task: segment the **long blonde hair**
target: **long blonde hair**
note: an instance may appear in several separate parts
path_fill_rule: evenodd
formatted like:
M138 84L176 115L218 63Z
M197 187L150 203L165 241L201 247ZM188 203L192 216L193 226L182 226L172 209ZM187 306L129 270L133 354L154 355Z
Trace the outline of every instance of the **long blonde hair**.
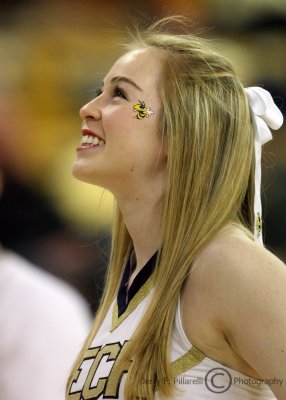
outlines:
M155 389L166 395L172 395L174 387L163 383L167 380L173 382L172 370L169 359L169 346L176 306L180 292L195 259L202 250L227 223L233 223L251 237L253 230L253 187L254 159L253 130L248 102L242 85L229 62L213 49L213 43L185 32L178 34L169 33L169 26L175 23L180 26L186 26L182 19L173 17L159 21L142 32L137 31L133 38L131 48L155 48L164 52L166 56L164 87L161 94L163 109L160 131L168 153L167 169L165 190L162 201L162 243L154 274L154 292L152 301L134 335L129 342L126 357L122 356L122 363L132 359L126 381L125 394L127 400L138 398L153 399L155 386L140 383L150 379L157 384ZM103 298L90 334L76 362L67 386L68 389L88 347L101 324L117 293L125 260L132 246L132 242L125 225L120 210L117 209L114 223L111 255Z

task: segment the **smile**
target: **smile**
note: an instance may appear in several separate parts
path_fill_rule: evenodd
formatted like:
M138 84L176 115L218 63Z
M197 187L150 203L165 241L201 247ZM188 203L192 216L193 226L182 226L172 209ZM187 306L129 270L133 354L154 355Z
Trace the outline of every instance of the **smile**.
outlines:
M82 147L95 146L101 146L105 144L105 141L103 139L99 139L98 137L90 135L87 135L83 136L80 143Z

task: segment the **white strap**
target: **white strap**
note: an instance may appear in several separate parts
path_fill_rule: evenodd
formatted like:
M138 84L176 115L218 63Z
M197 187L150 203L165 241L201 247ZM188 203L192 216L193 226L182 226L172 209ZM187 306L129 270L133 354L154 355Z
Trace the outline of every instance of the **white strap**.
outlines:
M267 90L259 87L249 87L245 89L249 102L250 107L252 112L255 130L255 176L254 216L254 230L255 240L262 244L263 244L262 229L262 217L261 194L261 157L262 145L266 143L272 139L272 135L270 129L277 130L283 125L283 116L280 110L275 104L271 95Z

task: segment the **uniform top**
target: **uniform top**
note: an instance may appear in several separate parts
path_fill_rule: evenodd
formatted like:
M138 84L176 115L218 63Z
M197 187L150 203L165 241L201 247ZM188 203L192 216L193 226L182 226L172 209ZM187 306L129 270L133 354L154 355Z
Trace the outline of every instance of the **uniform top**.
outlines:
M152 299L152 274L156 261L156 253L151 258L137 275L127 292L128 280L133 266L128 262L125 268L117 297L111 306L102 324L85 355L77 373L72 382L69 393L68 400L124 399L124 387L128 366L122 370L117 369L117 361L126 344L132 337ZM170 348L170 359L174 374L174 382L177 389L172 399L185 400L193 399L200 400L204 399L215 400L234 400L239 399L258 400L275 399L274 395L266 383L234 370L214 360L207 357L198 349L190 343L183 329L180 312L180 300L179 298L176 311ZM155 400L166 400L163 396L156 392ZM153 384L153 382L147 381L141 384Z

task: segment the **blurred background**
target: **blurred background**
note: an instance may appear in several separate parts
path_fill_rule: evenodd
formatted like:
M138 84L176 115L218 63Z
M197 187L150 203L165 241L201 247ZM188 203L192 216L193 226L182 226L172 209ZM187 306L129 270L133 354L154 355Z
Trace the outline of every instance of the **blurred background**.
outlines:
M113 200L110 194L92 186L76 181L71 175L71 168L80 139L81 122L78 115L79 108L93 97L95 89L101 85L102 78L122 51L118 45L126 39L126 29L136 22L147 24L154 19L173 14L181 14L192 18L194 30L219 41L221 49L233 62L245 86L258 85L271 91L277 104L285 115L286 73L286 0L280 0L158 0L132 1L68 0L30 1L12 0L0 3L0 166L4 175L5 185L0 204L0 242L6 247L19 253L42 268L46 269L74 285L87 299L92 310L96 309L103 281L103 276L108 257ZM264 232L266 245L286 263L286 135L285 127L274 133L274 140L266 145L264 150L263 193L265 224Z

